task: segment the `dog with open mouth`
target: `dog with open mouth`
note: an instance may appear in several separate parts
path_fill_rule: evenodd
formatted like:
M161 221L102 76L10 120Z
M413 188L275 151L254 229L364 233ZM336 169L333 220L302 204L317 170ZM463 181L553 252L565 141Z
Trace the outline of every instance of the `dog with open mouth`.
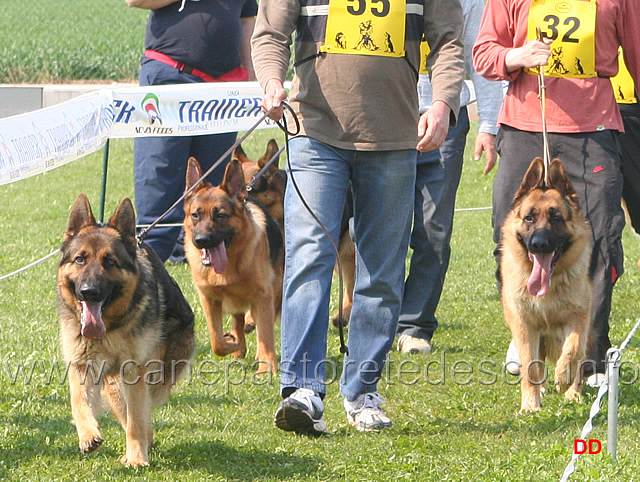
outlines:
M149 465L149 449L153 441L152 408L166 401L178 378L185 373L195 350L193 313L177 284L166 271L161 261L152 249L136 240L134 208L129 198L124 198L107 224L97 223L86 195L80 194L73 205L62 246L57 278L57 292L62 350L66 362L70 364L69 375L72 415L78 433L80 450L85 454L97 450L104 440L96 417L105 400L126 432L126 453L119 460L130 468Z
M234 158L227 166L223 181L218 187L204 181L199 181L202 176L201 166L193 156L188 161L186 180L185 216L184 223L185 254L189 263L194 284L206 317L212 348L217 356L232 354L236 358L243 358L246 353L245 329L245 314L250 313L256 325L257 343L257 373L277 372L274 337L274 326L281 302L275 289L276 283L282 284L283 268L283 240L280 228L263 205L248 196L241 162ZM223 332L223 314L232 314L231 331Z
M537 156L531 163L515 196L513 206L502 228L499 271L504 315L519 353L521 366L521 412L538 411L541 407L541 388L546 377L545 358L555 363L555 386L570 401L580 400L582 385L581 369L588 347L591 322L591 307L593 292L592 275L590 271L591 249L591 231L580 210L578 198L560 160L554 159L549 166L547 177L543 160Z

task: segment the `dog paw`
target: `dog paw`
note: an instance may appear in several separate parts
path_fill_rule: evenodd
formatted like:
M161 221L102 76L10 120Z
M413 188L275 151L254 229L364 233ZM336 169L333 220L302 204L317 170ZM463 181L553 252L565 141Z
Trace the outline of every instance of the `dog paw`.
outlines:
M256 362L257 368L255 374L258 375L264 375L270 373L276 376L277 372L277 363L275 359L267 360L260 358L256 358Z
M232 344L236 344L239 342L238 341L235 335L234 335L230 332L225 332L223 336L224 336L225 343L226 342Z
M570 386L564 393L564 397L568 400L572 402L581 402L582 400L582 396L580 392L576 390L573 386Z
M335 316L332 320L333 326L337 328L341 327L339 326L346 327L348 324L348 320L343 318L338 317L340 316Z
M232 356L236 359L244 359L246 355L246 346L245 348L232 352Z
M120 457L120 462L124 465L129 468L148 467L149 463L147 459L143 457L130 457L126 455L126 454Z
M103 441L102 435L99 432L91 434L88 434L80 438L79 445L80 449L82 453L89 453L93 452L98 449L101 445Z
M520 410L521 415L522 414L527 413L531 413L536 412L541 410L541 406L522 406Z

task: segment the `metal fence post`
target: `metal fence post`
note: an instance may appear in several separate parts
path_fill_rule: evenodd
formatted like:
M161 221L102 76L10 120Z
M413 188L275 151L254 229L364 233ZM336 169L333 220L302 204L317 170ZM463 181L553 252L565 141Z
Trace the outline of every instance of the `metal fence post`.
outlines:
M614 462L616 460L617 448L617 434L618 412L618 396L619 374L621 355L621 351L616 348L610 348L607 352L607 356L608 370L607 368L609 389L608 392L608 428L607 451Z
M104 218L105 205L106 193L107 175L109 154L109 139L107 139L105 145L103 149L103 165L102 170L101 191L100 198L99 217L98 221L103 224Z

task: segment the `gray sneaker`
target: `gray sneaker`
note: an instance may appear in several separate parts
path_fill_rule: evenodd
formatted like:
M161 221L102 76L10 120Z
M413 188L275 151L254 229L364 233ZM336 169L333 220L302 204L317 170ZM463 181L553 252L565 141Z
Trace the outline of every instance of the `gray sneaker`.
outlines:
M403 353L418 354L430 354L432 350L431 344L428 340L421 338L411 336L406 334L401 334L398 339L397 346L398 351Z
M274 421L276 426L282 430L287 431L292 431L299 434L318 436L328 433L323 418L324 405L318 393L310 389L303 388L299 388L281 402L275 414Z
M377 431L381 429L392 427L392 422L385 414L381 407L385 402L384 398L376 392L361 394L356 400L351 402L344 398L344 405L349 423L355 427L360 431Z

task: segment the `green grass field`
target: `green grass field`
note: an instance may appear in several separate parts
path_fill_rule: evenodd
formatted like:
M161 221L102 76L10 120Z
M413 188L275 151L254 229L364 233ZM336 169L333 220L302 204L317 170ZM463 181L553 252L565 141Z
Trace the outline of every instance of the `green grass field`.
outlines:
M45 0L37 1L3 0L0 18L0 83L59 83L72 80L131 81L136 79L143 48L144 30L149 11L128 7L124 0Z
M520 395L513 378L502 376L502 365L509 338L495 285L489 210L457 212L452 243L452 260L439 310L440 327L435 335L432 355L412 357L393 351L378 390L387 398L386 411L395 424L391 430L378 434L357 433L347 422L336 382L328 386L325 417L331 435L318 439L301 438L275 429L272 418L279 399L277 378L253 378L250 363L255 352L255 335L248 336L249 350L245 365L211 354L204 317L186 265L167 265L195 311L197 350L192 379L178 384L167 405L154 411L155 439L150 468L129 471L117 461L125 446L124 432L109 413L100 418L105 441L98 453L83 455L79 453L59 344L55 288L57 256L0 283L0 480L312 480L559 481L597 393L586 387L583 403L570 404L552 390L545 398L542 412L518 415ZM71 80L135 80L147 13L127 7L124 0L44 0L37 2L3 0L0 21L0 82L59 82ZM60 245L71 206L80 191L87 193L97 213L102 169L102 151L39 176L0 187L0 277L56 250ZM622 355L626 361L619 397L618 459L614 464L606 453L606 401L589 437L602 441L603 453L581 456L572 480L639 481L640 451L640 382L638 376L640 334ZM627 228L623 236L626 272L616 285L611 320L611 340L619 346L640 315L638 261L640 242ZM132 140L111 140L105 215L109 217L123 196L133 196ZM493 175L484 176L468 148L457 208L490 207ZM258 131L244 145L250 157L258 157L270 136L283 143L279 131ZM338 332L330 327L328 358L340 364Z
M62 363L59 348L55 293L55 258L0 283L0 478L15 480L199 480L207 478L219 480L558 480L571 456L574 438L578 438L596 393L587 387L583 404L568 404L556 392L546 395L541 413L519 416L519 391L512 378L504 378L500 369L509 340L494 283L489 210L456 213L452 261L439 312L441 324L434 339L434 354L412 358L392 351L385 377L378 387L388 400L386 410L396 424L393 429L381 434L357 434L347 423L336 383L328 387L325 417L332 435L317 440L294 436L276 429L271 420L279 399L276 379L253 379L250 361L255 352L255 337L249 336L249 358L244 366L211 354L204 318L186 265L168 265L196 312L197 355L190 383L180 382L167 405L155 411L156 444L151 453L151 468L136 471L123 468L116 458L124 452L124 434L114 418L106 413L101 420L105 442L96 454L80 455L70 413L68 387L55 368ZM97 211L103 153L98 152L68 165L18 183L0 186L0 276L53 251L59 246L71 204L79 192L86 192ZM637 382L621 386L618 461L613 464L605 453L580 457L574 480L634 480L639 463L640 390ZM638 240L626 230L624 239L627 271L616 288L612 319L612 340L619 345L638 318ZM132 141L111 141L106 213L110 216L122 196L132 196ZM480 174L481 166L468 151L457 203L458 208L489 206L492 177ZM258 131L245 145L251 157L262 153L267 139L272 136L283 142L278 131ZM606 452L606 413L597 416L591 437L600 439ZM328 358L340 363L337 331L331 328ZM624 353L625 359L639 363L637 338ZM632 382L634 375L630 364L623 371L623 379Z

